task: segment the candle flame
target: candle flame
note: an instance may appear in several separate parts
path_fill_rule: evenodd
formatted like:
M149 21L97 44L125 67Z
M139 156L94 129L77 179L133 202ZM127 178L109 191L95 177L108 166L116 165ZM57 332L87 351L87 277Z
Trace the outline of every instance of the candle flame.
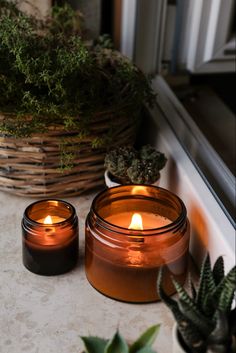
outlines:
M52 219L50 215L49 215L44 219L43 223L46 224L53 224L53 223Z
M143 230L142 217L140 214L136 213L134 213L132 217L132 219L130 224L128 228L129 229L139 230Z

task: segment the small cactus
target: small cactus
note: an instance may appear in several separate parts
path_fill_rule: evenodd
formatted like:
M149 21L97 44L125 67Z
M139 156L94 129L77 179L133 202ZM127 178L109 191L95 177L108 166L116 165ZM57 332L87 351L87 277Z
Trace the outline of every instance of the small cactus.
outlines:
M132 184L152 184L159 179L160 175L160 171L165 165L167 160L164 154L156 150L149 145L147 145L142 147L140 151L136 151L134 148L129 146L116 148L107 153L105 159L105 167L113 176L117 178L120 183Z
M155 160L143 160L135 159L127 170L127 174L131 183L138 184L153 184L160 176L159 168L158 167L158 161L156 164Z
M158 292L160 297L163 301L172 311L178 326L178 331L186 348L186 352L193 353L236 353L236 310L231 308L236 289L236 267L234 266L226 276L224 273L224 262L222 257L218 258L212 270L211 267L210 258L208 253L202 265L198 287L197 290L190 279L191 295L177 282L173 278L172 280L179 297L177 301L167 296L161 285L162 275L161 270L158 279Z
M140 153L141 160L148 162L152 162L154 168L155 167L159 171L164 168L165 164L166 164L167 160L164 154L158 151L151 146L150 145L146 145L141 148Z
M130 146L125 146L127 147L119 147L108 152L105 157L105 166L112 175L122 180L123 179L127 180L127 170L130 166L133 160L137 157L137 153L134 148Z

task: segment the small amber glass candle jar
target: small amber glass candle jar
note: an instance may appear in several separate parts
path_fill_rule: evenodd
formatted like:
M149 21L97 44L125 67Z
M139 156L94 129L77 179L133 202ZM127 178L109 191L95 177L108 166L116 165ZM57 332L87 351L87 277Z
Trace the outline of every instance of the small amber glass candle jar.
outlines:
M22 248L23 256L23 263L27 269L34 273L42 275L56 275L64 273L70 270L76 265L78 257L78 219L74 207L70 204L64 201L58 200L42 200L29 205L24 212L22 223L23 244Z
M86 274L89 281L97 290L108 296L118 300L130 302L150 302L158 300L157 287L157 280L159 269L163 266L163 282L165 291L170 295L175 291L171 280L172 274L181 284L185 281L188 259L189 237L189 224L185 207L183 203L177 196L165 189L153 186L127 185L111 188L100 193L94 200L86 221L86 239L85 262Z

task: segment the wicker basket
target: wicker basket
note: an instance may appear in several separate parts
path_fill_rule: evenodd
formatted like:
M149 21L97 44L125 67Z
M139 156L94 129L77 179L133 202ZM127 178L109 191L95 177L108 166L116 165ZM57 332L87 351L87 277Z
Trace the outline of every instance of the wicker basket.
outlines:
M94 120L90 122L90 135L82 139L78 137L78 131L66 132L60 127L51 127L47 133L39 134L35 134L29 138L16 138L9 136L4 136L0 134L0 190L6 191L18 195L36 197L64 196L65 197L78 195L87 190L104 184L104 160L105 148L100 148L92 149L91 142L94 138L102 136L108 133L111 122L111 116L102 114L97 116ZM112 146L128 144L132 144L135 137L136 128L133 122L125 116L121 116L112 123L113 131ZM73 160L73 169L62 171L60 170L61 158L61 147L62 141L66 141L66 148L75 156Z

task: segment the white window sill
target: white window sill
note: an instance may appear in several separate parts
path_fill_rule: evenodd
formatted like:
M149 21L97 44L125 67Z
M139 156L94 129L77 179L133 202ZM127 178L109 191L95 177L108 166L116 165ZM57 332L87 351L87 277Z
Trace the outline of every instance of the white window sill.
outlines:
M168 158L168 162L167 166L161 173L161 186L167 188L175 193L183 200L186 205L191 226L191 243L190 247L193 258L199 266L207 250L210 252L213 263L219 255L224 255L226 270L229 270L235 263L235 229L220 206L209 187L193 163L188 154L184 149L177 136L180 132L174 131L184 126L178 124L178 111L173 109L170 103L171 97L167 97L167 93L163 93L163 89L164 79L158 76L154 83L154 88L159 94L157 99L159 106L155 108L151 111L152 123L155 127L151 125L149 139L155 144L157 148L165 153ZM180 135L188 137L188 130L182 131Z

